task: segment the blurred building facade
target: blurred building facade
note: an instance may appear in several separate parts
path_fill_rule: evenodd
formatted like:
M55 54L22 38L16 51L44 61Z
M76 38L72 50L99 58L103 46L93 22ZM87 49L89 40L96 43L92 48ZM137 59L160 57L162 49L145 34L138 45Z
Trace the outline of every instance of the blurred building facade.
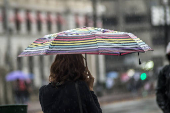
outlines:
M107 14L105 12L102 18L103 22L103 27L120 31L132 32L134 34L145 42L152 48L155 50L152 52L140 53L138 58L137 54L138 53L125 56L119 56L121 57L113 56L105 56L106 58L106 72L117 70L117 71L126 70L130 68L139 68L141 67L138 62L139 57L140 58L142 62L146 62L150 60L153 60L155 65L154 71L156 72L159 67L167 63L165 57L165 45L166 45L165 39L167 40L166 41L170 41L170 37L165 37L165 29L164 25L156 25L158 26L153 25L152 21L158 18L153 18L152 15L153 15L152 8L156 6L160 6L164 7L163 3L163 0L102 0L101 4L105 5ZM167 32L170 32L170 30L166 28ZM160 14L159 13L158 11L155 15L156 15ZM164 19L164 16L161 18Z
M42 37L47 34L59 32L64 30L71 29L78 27L89 26L93 26L92 11L91 1L87 0L83 0L79 1L75 0L8 0L8 18L10 36L11 54L10 52L11 60L11 66L13 70L22 70L25 72L34 74L34 80L33 78L34 86L39 87L49 81L48 80L49 72L51 64L55 56L39 56L29 57L17 58L17 55L36 39ZM8 48L7 47L9 43L8 38L6 38L5 33L6 26L5 24L6 18L5 20L4 0L0 0L0 42L1 46L0 53L1 54L0 61L0 66L6 66L8 62L7 55ZM102 23L101 16L104 11L104 7L98 2L97 7L99 8L98 12L97 27L102 27ZM94 67L92 63L94 60L92 56L88 56L88 63L89 67ZM97 73L92 71L94 77Z

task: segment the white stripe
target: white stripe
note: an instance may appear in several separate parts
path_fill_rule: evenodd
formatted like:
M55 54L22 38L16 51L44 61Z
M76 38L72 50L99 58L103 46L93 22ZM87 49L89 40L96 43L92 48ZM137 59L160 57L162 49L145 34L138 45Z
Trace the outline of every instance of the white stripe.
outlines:
M92 49L90 48L94 49L99 47L83 47L81 48L62 48L56 49L58 48L53 49L45 48L47 49L43 49L29 50L24 50L24 52L31 51L35 51L48 50L73 50L77 49L75 50L84 49Z
M31 51L35 51L48 50L64 50L62 51L67 50L77 50L86 49L90 49L103 48L109 48L110 47L111 48L115 46L97 46L99 47L88 47L74 48L62 48L56 49L58 48L52 49L46 48L42 49L30 50L24 50L24 52ZM121 47L119 48L124 47L140 47L138 46L116 46L117 47ZM143 45L143 47L144 47L144 46ZM147 47L147 46L146 45L146 47Z
M48 48L44 48L42 49L38 49L34 50L36 49L24 50L24 52L31 51L37 51L44 50L48 50Z
M64 48L60 49L62 48L58 49L48 49L51 50L75 50L88 49L95 49L99 47L83 47L81 48Z

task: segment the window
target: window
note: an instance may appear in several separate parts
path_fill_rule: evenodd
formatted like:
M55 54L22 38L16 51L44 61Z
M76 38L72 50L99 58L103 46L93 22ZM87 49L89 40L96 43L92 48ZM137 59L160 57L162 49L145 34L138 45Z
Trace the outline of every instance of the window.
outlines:
M37 11L37 28L38 32L41 32L42 30L42 19L41 12L39 11Z
M52 19L51 14L50 12L47 12L47 24L48 32L51 32L52 23Z
M116 17L102 17L103 24L106 25L110 25L112 26L115 25L113 26L117 25L118 22Z
M15 22L16 30L19 32L21 29L21 22L22 20L20 16L19 11L18 9L15 9L15 18L14 16L15 20L14 18Z
M80 23L79 16L78 14L75 14L75 24L76 28L80 27Z
M31 18L32 18L29 10L27 10L26 13L26 21L27 31L30 32L31 30Z
M139 15L126 15L125 17L125 21L127 24L134 23L141 23L145 22L147 18L146 17L145 15L141 15L137 14Z
M89 17L86 13L85 18L85 26L88 27L89 19Z
M62 31L61 26L62 25L62 21L61 14L59 13L57 13L57 28L59 32Z

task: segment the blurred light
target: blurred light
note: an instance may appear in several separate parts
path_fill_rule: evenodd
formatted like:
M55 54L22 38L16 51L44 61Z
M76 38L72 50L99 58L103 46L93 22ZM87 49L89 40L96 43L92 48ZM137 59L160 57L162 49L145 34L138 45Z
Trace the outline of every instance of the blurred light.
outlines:
M135 72L135 70L133 69L129 69L127 73L128 76L130 77L134 76Z
M148 70L146 71L153 69L154 65L154 62L153 61L149 61L145 64L144 69L144 70Z
M146 73L142 73L140 77L142 79L140 80L145 80L147 77Z
M142 63L142 69L146 71L152 70L154 66L154 62L153 61L150 61Z

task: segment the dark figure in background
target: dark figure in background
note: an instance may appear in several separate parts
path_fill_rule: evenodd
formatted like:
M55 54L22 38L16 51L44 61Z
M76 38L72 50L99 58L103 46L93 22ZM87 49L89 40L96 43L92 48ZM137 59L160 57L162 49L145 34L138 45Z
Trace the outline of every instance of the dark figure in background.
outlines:
M68 55L56 55L56 56L55 60L51 66L49 79L50 83L47 85L42 86L39 91L39 99L42 109L43 113L80 113L78 96L76 91L75 82L78 84L79 94L80 92L80 98L82 105L83 113L102 113L97 97L94 93L93 88L94 78L91 74L87 67L85 67L83 57L81 54L70 54Z
M15 98L16 105L17 104L27 104L29 95L28 87L28 83L27 85L26 81L17 79L14 90Z
M158 76L157 90L156 94L156 98L158 106L162 109L163 113L170 113L170 64L169 65L164 66L162 70L160 72ZM170 42L167 47L167 49L166 56L169 62L170 63Z
M18 104L20 103L20 94L21 96L19 89L19 79L16 79L18 80L14 81L13 87L14 95L15 103Z
M30 99L31 87L30 83L32 82L29 80L25 80L27 81L24 81L26 88L24 91L24 95L25 99L24 104L28 104L28 103Z

